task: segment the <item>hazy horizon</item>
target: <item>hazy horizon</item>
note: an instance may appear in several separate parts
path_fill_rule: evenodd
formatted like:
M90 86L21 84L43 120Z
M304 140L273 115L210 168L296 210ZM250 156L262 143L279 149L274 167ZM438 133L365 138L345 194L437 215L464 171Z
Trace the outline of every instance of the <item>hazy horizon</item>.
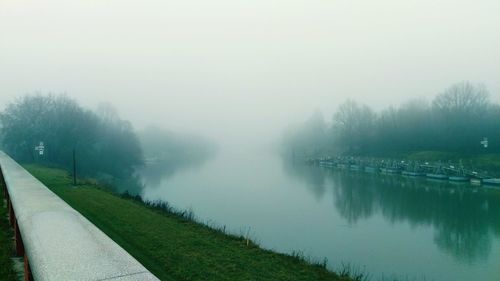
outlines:
M338 105L348 98L367 104L376 109L399 104L414 98L430 99L454 83L466 80L486 85L494 102L500 102L500 16L500 1L376 1L218 1L43 1L3 1L0 10L0 93L0 107L26 93L43 92L64 93L92 109L104 102L113 104L124 119L130 120L137 130L152 125L174 130L200 133L223 143L245 140L249 142L266 142L279 135L288 124L303 121L316 110L322 111L328 120Z

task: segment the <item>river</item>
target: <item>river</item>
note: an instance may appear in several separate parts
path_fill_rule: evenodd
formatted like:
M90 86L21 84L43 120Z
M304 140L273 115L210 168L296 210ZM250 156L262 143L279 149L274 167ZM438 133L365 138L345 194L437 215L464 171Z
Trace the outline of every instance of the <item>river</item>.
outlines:
M328 267L335 270L346 264L371 276L371 281L394 276L402 280L468 281L473 280L500 281L500 191L461 184L407 178L397 175L384 175L328 169L296 163L268 152L221 150L218 155L203 164L187 167L156 176L144 176L145 187L142 196L148 200L163 200L180 209L191 209L200 221L220 226L225 225L232 233L243 234L250 233L250 237L263 247L286 253L300 251L318 262L327 259Z

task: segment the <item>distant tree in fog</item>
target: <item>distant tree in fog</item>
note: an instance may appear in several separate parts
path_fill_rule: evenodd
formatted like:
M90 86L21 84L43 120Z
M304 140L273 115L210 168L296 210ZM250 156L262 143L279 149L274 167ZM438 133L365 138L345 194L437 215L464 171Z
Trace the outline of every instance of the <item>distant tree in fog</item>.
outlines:
M291 127L285 132L283 140L290 153L301 155L319 155L326 150L327 150L331 142L331 138L330 131L322 113L320 111L316 111L304 122L294 127Z
M367 152L373 140L374 128L373 129L376 114L366 105L360 105L350 99L339 106L333 118L333 129L335 134L338 138L339 144L348 148L349 153L354 153L354 154Z
M287 134L285 145L291 147L292 142L296 147L299 139L321 139L324 135L333 137L327 138L327 145L316 145L316 155L318 148L324 154L328 151L342 151L346 154L369 155L416 151L433 150L456 152L477 152L481 151L500 152L500 105L491 103L485 85L462 82L451 86L442 93L436 96L430 104L424 100L412 100L398 107L390 107L377 113L368 107L349 100L340 105L334 114L332 126L320 132L315 132L316 125L307 123L299 130L295 130L295 134ZM478 143L484 136L490 141L487 150ZM313 141L308 144L315 145Z
M481 149L477 144L480 139L489 133L485 126L486 120L490 106L488 98L488 92L484 85L477 85L466 82L462 82L453 85L435 98L433 102L433 111L436 123L434 125L438 127L436 139L441 144L440 149L444 149L449 148L453 150L476 150Z
M416 150L424 149L431 142L430 137L432 129L431 111L428 103L423 100L413 100L403 104L400 108L390 107L382 111L375 119L375 140L372 148L377 151L393 151L404 150L409 147Z
M8 105L0 115L0 122L2 126L0 132L1 141L4 150L17 160L23 162L31 162L37 159L54 165L70 168L72 161L72 151L76 148L79 172L90 175L105 174L116 177L129 177L135 166L142 164L142 154L138 140L129 123L120 119L116 116L112 119L100 117L92 111L84 109L75 101L65 96L47 95L36 94L24 96ZM45 149L43 157L37 157L35 146L44 141Z
M433 104L437 112L451 118L471 117L475 117L484 115L489 104L488 96L489 96L488 92L485 86L481 84L473 84L469 82L462 82L453 85L446 90L441 94L440 94L434 99Z

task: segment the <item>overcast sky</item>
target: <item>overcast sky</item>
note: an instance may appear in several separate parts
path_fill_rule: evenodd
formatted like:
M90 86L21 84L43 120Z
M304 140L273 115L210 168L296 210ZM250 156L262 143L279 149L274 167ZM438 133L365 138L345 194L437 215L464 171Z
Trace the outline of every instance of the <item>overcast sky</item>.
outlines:
M219 139L227 138L270 137L288 123L307 118L314 110L319 109L329 118L338 104L349 98L368 104L377 109L418 97L430 98L453 83L465 80L484 83L490 91L492 99L498 102L500 94L500 0L378 0L303 0L201 0L73 1L69 0L45 1L0 0L0 108L17 96L36 91L66 93L88 107L95 108L101 102L111 102L123 118L128 119L138 128L153 124L167 128L203 133Z

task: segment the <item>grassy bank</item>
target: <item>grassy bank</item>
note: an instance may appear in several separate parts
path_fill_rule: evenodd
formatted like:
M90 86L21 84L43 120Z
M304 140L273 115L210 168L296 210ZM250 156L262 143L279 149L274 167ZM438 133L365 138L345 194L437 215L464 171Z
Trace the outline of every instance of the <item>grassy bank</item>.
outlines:
M71 180L65 171L28 164L26 168L59 196L91 221L125 249L162 280L352 280L347 277L342 277L326 269L320 264L312 264L302 259L262 249L242 237L227 235L222 232L194 222L175 212L168 212L145 204L131 198L120 197L92 184L83 184L76 188L71 188Z
M16 280L16 276L13 270L13 264L10 258L12 256L13 250L12 232L9 225L7 218L7 209L5 205L2 197L0 208L0 281L12 281Z

